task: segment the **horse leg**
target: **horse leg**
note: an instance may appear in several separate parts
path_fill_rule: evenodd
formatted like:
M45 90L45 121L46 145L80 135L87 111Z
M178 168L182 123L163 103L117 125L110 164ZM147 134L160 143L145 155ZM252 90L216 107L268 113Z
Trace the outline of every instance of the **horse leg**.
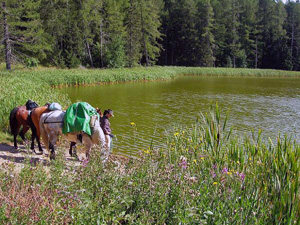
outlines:
M54 134L50 135L49 147L50 151L49 156L50 160L55 160L55 146L58 138L58 134Z
M28 126L23 126L23 127L19 134L24 142L26 141L25 135L27 131L28 131L30 127Z
M34 126L31 127L32 132L32 136L31 140L32 138L31 145L31 151L32 149L35 154L34 145L34 140L37 136L36 135L36 130Z
M38 144L39 151L42 152L43 152L43 150L41 146L40 139L37 135L36 137L36 140Z
M83 142L85 146L86 150L86 158L89 159L90 155L90 151L92 146L92 142L91 138L87 135L85 135L87 134L83 135Z
M72 151L73 146L75 149L76 147L76 142L70 142L70 146L69 153L71 157L73 156ZM74 151L74 157L76 155L76 151Z
M50 141L49 146L50 151L49 156L50 160L55 160L55 151L54 146Z

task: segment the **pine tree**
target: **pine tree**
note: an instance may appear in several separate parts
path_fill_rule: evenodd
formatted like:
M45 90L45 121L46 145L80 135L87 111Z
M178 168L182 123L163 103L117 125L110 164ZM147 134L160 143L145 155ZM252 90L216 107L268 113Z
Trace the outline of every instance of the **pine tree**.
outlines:
M125 44L125 28L123 23L125 15L123 11L125 5L123 1L105 0L103 4L103 29L107 36L106 40L104 58L105 66L112 67L122 67L126 65Z
M261 66L264 68L273 68L282 69L286 68L285 61L288 55L286 55L287 47L286 32L283 26L286 18L286 12L283 3L280 1L277 3L272 0L259 0L259 16L261 17L262 37L261 42L265 43L262 49L262 61Z
M214 66L215 56L214 58L214 53L215 41L213 32L214 26L214 16L213 9L211 5L210 0L203 0L205 1L200 1L198 5L198 14L199 22L200 22L197 26L200 38L199 39L199 51L200 52L199 59L199 63L197 63L197 65L202 66Z
M2 18L4 27L3 31L4 31L6 55L7 69L10 69L10 64L17 61L27 65L28 66L33 66L37 65L38 61L46 58L46 52L50 50L50 47L46 40L47 36L44 32L41 21L39 10L41 1L37 0L25 0L21 2L16 0L9 0L5 1L2 1L2 11L3 9Z
M289 39L289 50L291 58L290 63L292 64L291 66L293 70L299 70L300 68L300 5L299 1L295 2L290 2L286 5L287 15L287 21L286 25L287 31L287 35Z
M138 2L137 0L129 0L128 4L126 7L125 25L126 31L126 36L127 42L126 47L128 66L131 67L136 66L140 62L142 49L141 42L140 40L142 39L141 32L141 19L140 21Z
M161 24L159 19L161 10L163 6L161 0L138 0L138 9L140 13L141 36L142 58L147 66L154 64L157 60L160 52L161 47L158 41L161 39L161 34L159 30Z

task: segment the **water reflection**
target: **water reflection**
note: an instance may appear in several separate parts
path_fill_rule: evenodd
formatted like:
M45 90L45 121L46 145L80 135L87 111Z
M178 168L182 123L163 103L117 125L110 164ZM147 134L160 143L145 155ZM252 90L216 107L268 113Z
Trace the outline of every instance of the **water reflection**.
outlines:
M111 121L112 128L118 139L114 144L114 150L122 154L136 154L136 152L149 147L149 145L160 146L164 143L164 131L171 129L175 123L184 126L190 126L202 112L208 111L211 104L218 103L223 113L230 109L229 125L234 126L240 133L262 130L264 139L269 136L274 138L279 132L294 135L298 140L300 136L300 79L288 78L277 78L207 77L183 76L171 81L106 85L87 87L69 87L62 90L70 95L72 102L81 101L86 101L103 109L112 108L116 115ZM136 130L131 126L131 122L136 123Z

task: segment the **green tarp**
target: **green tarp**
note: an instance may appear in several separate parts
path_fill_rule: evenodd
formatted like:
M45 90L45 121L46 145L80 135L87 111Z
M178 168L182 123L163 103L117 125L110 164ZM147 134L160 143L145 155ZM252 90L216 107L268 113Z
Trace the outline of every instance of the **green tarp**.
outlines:
M91 116L96 115L98 115L96 109L94 108L89 104L85 102L79 102L71 105L67 110L64 119L63 130L63 134L66 134L72 132L78 132L82 131L88 134L89 135L91 135L91 131L90 124Z

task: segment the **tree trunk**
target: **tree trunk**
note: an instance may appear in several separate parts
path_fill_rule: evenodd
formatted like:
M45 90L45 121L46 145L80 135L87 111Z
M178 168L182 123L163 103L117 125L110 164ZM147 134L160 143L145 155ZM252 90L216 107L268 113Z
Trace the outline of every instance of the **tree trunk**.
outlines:
M9 31L7 21L7 14L6 2L4 1L2 2L3 16L3 20L4 36L5 54L6 68L7 70L11 70L11 44L9 35Z
M100 54L101 66L103 69L103 26L102 22L103 22L101 19L100 26Z
M258 64L258 39L256 35L256 44L255 57L255 67L257 70Z
M146 41L145 34L144 25L143 10L142 5L141 7L141 19L142 29L143 43L144 47L144 51L146 62L146 66L149 66L149 59L147 50Z
M88 53L90 60L91 66L93 69L94 65L93 67L93 61L90 48L88 41L86 39L86 44Z

